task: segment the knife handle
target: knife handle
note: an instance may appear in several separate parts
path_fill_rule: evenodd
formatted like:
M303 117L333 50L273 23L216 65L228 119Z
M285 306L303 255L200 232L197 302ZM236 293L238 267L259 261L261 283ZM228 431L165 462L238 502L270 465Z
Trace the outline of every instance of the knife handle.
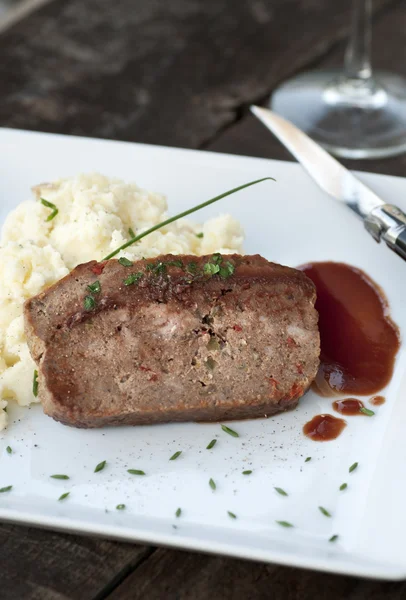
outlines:
M388 246L392 249L400 256L406 261L406 226L401 226L395 238L390 242L386 242ZM395 232L392 233L395 234Z
M378 243L383 239L389 247L394 251L402 258L406 261L406 215L400 209L392 205L386 204L376 208L365 218L364 223L366 228Z

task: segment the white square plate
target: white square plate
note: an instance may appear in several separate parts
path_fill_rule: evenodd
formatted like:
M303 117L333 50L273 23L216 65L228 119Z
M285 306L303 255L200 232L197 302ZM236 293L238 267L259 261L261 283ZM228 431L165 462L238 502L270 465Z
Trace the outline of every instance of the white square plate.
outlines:
M348 426L337 440L320 444L304 437L301 426L318 412L331 412L331 401L309 392L296 411L267 419L232 423L240 438L225 435L218 424L181 424L83 431L68 428L43 415L39 405L29 410L10 407L10 428L0 435L0 487L13 484L12 492L0 495L0 519L59 529L172 546L336 572L391 579L406 578L406 555L403 550L406 531L406 444L404 432L406 421L405 351L402 344L391 383L384 391L387 401L372 418L348 419ZM323 194L297 165L275 161L118 142L69 137L2 129L0 133L1 168L0 189L0 221L19 202L29 197L32 184L91 170L133 181L146 188L167 193L171 214L247 181L270 175L278 182L265 182L224 200L195 216L201 220L222 212L232 213L246 228L246 253L259 253L274 261L293 266L312 260L345 261L363 269L381 285L388 296L393 317L403 332L406 327L406 265L385 247L376 245L349 211ZM406 179L364 174L359 176L387 201L406 209ZM49 479L52 473L68 473L71 478L68 482ZM129 476L127 468L144 469L146 477ZM280 528L275 520L289 520L296 526L292 529ZM105 459L107 467L95 475L94 466ZM274 485L288 490L288 498L276 494ZM333 516L326 519L317 508L322 504ZM177 450L184 451L178 460L169 462L169 458ZM65 502L56 501L64 491L72 492ZM212 438L219 440L211 451L205 449ZM339 484L347 480L349 489L339 493ZM348 468L357 460L359 468L349 475ZM210 477L218 483L214 493L208 484ZM119 502L127 505L124 511L114 510ZM327 542L334 533L340 536L336 543ZM11 456L5 452L8 444L15 450ZM249 477L241 474L246 468L254 471ZM239 518L232 520L226 513L231 510ZM182 508L181 518L174 517L178 507Z

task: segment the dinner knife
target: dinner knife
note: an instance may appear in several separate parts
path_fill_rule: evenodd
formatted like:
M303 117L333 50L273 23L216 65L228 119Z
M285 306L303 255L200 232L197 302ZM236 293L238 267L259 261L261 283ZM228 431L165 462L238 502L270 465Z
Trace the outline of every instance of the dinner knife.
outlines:
M377 242L384 240L390 249L406 260L406 214L394 205L386 203L326 151L290 122L269 110L258 106L251 106L251 111L281 142L299 162L320 187L332 197L344 203L358 215L362 218L366 229Z

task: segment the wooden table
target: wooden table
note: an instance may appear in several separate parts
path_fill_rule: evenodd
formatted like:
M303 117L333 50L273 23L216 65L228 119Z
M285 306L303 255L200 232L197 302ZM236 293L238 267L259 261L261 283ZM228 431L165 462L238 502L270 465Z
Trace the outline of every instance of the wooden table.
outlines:
M162 144L290 160L288 153L248 113L248 104L263 102L279 82L302 70L342 63L343 43L348 31L351 0L53 0L40 7L41 1L33 0L39 8L8 27L0 27L0 126ZM406 584L367 581L214 556L121 543L2 524L0 528L1 600L131 599L281 599L294 600L381 599L386 593L391 600L406 598ZM406 6L403 0L374 0L374 66L391 69L406 76ZM406 174L406 156L379 161L347 162L351 167L402 176Z

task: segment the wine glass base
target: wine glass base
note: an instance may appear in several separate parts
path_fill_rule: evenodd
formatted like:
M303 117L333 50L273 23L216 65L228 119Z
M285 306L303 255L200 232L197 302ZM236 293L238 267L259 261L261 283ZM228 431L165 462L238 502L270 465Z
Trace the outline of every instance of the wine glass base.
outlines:
M281 85L271 97L270 109L292 122L330 152L340 157L359 159L376 158L394 156L406 152L406 79L389 73L377 72L372 80L364 81L345 79L339 71L321 71L298 76Z

